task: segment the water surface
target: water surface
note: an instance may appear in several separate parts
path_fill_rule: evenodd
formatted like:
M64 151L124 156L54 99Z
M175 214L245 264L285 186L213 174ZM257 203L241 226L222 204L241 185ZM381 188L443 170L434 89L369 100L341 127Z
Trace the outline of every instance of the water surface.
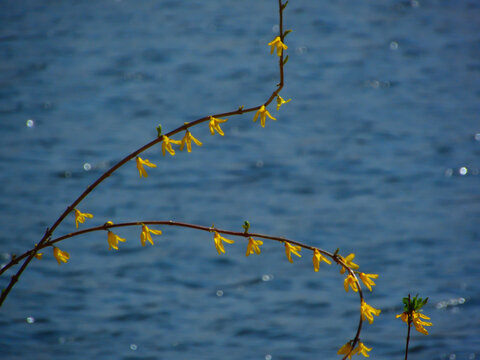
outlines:
M142 220L176 220L236 230L248 219L254 231L287 237L332 251L354 252L363 272L380 274L375 292L366 294L367 302L383 311L373 325L366 324L362 336L374 359L403 359L405 327L394 315L401 312L401 298L409 293L431 297L425 311L434 323L429 336L413 335L411 359L475 359L480 357L479 247L480 189L480 4L476 1L419 1L290 1L285 17L286 27L295 30L287 38L289 56L283 97L294 99L278 112L271 106L276 122L268 121L265 130L251 121L252 114L234 117L222 126L227 136L211 136L206 125L191 130L204 146L165 159L157 146L144 155L159 166L150 170L148 179L140 179L133 161L113 175L83 202L79 209L96 214L90 224ZM202 116L261 104L278 83L276 60L266 44L276 36L276 1L48 1L3 1L0 7L0 249L3 262L31 247L71 201L111 165L155 137L158 123L167 131ZM309 253L289 264L281 244L265 242L261 256L245 257L245 240L227 246L227 255L217 256L211 234L166 227L154 247L141 248L138 229L124 229L117 232L128 239L119 252L108 251L105 232L68 240L60 246L72 255L68 264L59 267L48 250L42 261L34 261L6 301L0 319L0 349L4 359L313 359L333 359L339 347L354 336L359 307L354 294L346 294L337 268L324 266L314 274ZM55 233L60 235L74 230L72 216Z

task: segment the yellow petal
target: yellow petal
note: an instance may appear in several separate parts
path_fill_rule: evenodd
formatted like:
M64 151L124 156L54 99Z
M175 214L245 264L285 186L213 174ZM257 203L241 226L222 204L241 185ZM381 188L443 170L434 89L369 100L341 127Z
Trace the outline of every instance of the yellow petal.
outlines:
M266 109L265 112L265 113L270 119L275 120L277 119L272 116L271 115Z
M256 122L258 118L258 116L262 113L265 108L265 107L263 104L256 113L253 119L253 122Z
M61 265L62 262L66 263L70 257L70 256L67 251L63 251L56 247L53 247L53 253L59 265Z

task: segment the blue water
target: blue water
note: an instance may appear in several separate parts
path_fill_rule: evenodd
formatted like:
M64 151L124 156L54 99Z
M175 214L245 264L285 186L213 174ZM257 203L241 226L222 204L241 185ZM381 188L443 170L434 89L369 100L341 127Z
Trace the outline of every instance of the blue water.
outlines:
M271 106L276 122L268 121L265 130L251 120L252 114L234 117L222 126L227 136L211 136L205 124L191 130L204 146L165 159L157 146L143 155L159 166L141 180L133 162L116 172L78 207L95 215L88 225L137 220L175 220L236 230L248 219L253 231L283 236L344 254L354 252L363 272L380 274L375 292L366 294L368 303L383 310L381 316L363 330L362 341L372 348L372 359L403 359L405 324L394 317L402 311L401 298L411 293L431 298L424 311L433 321L429 337L414 333L411 344L411 359L480 359L480 227L480 4L477 0L363 1L291 1L287 8L285 26L294 30L287 38L289 59L282 96L294 99L278 112ZM116 161L154 138L159 122L166 131L205 115L261 104L277 84L277 60L266 45L276 35L276 1L126 1L3 0L0 7L0 262L31 247L71 201ZM335 359L338 348L355 335L358 313L358 297L343 290L343 278L336 267L324 265L314 274L309 253L289 264L281 244L266 242L260 256L245 257L246 241L239 239L218 257L211 234L166 227L154 247L141 248L138 229L117 230L127 241L118 252L108 251L105 232L74 238L60 244L72 256L68 264L59 267L48 249L42 261L34 260L0 310L0 352L3 359ZM54 233L60 235L74 230L72 215Z

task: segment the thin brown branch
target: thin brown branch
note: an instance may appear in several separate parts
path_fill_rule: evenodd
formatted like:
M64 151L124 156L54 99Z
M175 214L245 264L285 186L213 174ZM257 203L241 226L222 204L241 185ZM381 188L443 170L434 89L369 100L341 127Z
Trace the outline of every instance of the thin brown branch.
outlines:
M412 313L410 310L408 313L407 323L408 327L407 334L406 342L405 355L405 360L409 359L408 358L408 354L410 337L410 336L412 320ZM410 305L411 296L412 295L408 294L408 302Z
M35 247L20 257L12 260L0 270L0 275L14 265L18 264L21 260L25 259L24 263L13 277L7 287L3 289L0 298L0 308L18 279L37 253L46 243L60 224L61 224L69 213L98 186L106 179L112 175L116 170L146 150L163 141L163 136L160 136L144 145L126 156L114 165L83 191L66 209L57 219L52 226L48 229ZM164 135L169 137L209 120L209 115L183 125ZM221 117L238 115L259 110L261 105L244 109L240 106L237 110L210 115L214 117ZM277 88L263 105L266 106L272 102L283 86L283 51L279 63L280 83ZM283 12L281 0L279 0L279 28L281 36L283 32Z

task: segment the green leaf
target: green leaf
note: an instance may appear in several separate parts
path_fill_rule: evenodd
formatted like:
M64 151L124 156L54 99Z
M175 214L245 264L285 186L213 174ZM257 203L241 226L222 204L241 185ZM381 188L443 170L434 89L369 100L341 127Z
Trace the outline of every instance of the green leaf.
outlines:
M288 0L283 4L282 3L281 9L284 10L288 4Z
M419 297L417 293L413 298L405 297L402 301L404 305L404 311L407 312L411 313L413 311L417 311L421 309L428 301L428 297L424 299Z
M283 39L290 33L293 31L290 29L286 30L283 34Z
M246 222L245 220L244 225L242 225L242 229L243 228L245 233L248 233L250 226L250 224L247 220Z
M287 61L288 63L289 57L288 55L287 55L284 60L283 63L283 65L286 65Z
M160 123L156 128L157 132L157 136L160 137L162 136L162 127Z

